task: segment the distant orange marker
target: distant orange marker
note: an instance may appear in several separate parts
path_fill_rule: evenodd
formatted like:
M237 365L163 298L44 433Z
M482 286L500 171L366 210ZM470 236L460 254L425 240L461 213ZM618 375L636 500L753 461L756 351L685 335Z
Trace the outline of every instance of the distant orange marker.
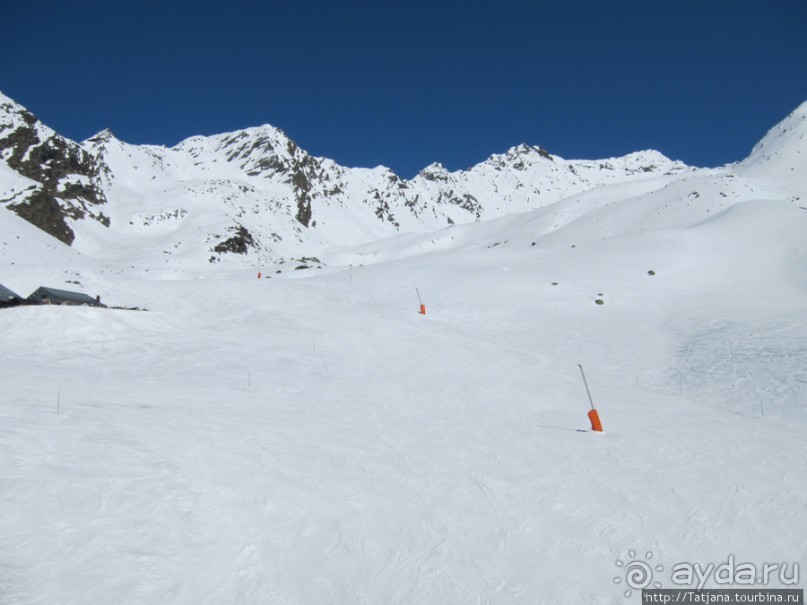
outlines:
M420 309L419 314L424 315L426 315L426 308L422 301L418 288L416 286L416 291L419 301L420 305Z

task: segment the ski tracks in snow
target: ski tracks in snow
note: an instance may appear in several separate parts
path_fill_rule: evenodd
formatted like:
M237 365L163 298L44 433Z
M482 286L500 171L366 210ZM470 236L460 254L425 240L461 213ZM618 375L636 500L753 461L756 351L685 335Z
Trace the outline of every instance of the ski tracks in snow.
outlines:
M769 415L785 417L801 410L807 395L807 324L802 313L754 322L720 321L701 331L681 346L679 367L677 380L681 394L705 400L733 413L753 417Z

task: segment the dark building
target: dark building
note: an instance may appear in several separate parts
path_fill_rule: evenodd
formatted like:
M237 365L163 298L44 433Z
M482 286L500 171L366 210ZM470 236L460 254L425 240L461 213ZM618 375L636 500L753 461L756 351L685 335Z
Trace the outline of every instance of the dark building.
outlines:
M29 296L28 300L34 303L41 304L70 305L104 307L105 305L101 304L100 297L93 298L85 294L69 291L45 287L40 287Z
M12 291L0 284L0 308L5 307L16 306L25 303L24 299Z

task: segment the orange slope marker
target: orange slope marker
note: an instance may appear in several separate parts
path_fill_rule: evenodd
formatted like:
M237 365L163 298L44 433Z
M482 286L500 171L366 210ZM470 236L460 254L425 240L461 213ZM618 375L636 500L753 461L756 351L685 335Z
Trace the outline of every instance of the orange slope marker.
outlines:
M426 307L423 303L418 289L416 286L416 292L418 296L420 307L419 314L424 315L426 315Z
M589 400L592 409L588 412L588 416L591 423L591 430L595 432L603 432L602 425L597 411L594 406L590 391L587 382L582 365L578 363Z

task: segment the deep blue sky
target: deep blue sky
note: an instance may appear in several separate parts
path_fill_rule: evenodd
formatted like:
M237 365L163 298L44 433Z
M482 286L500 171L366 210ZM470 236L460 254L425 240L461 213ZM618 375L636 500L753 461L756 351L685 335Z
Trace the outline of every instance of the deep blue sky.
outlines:
M107 127L126 142L172 145L193 134L214 134L267 123L277 126L306 150L349 166L388 166L407 179L435 160L452 170L464 169L523 141L570 159L596 159L652 148L693 165L714 166L743 158L763 134L807 98L807 0L551 0L446 1L396 0L307 1L132 0L101 1L9 0L0 11L0 91L21 103L64 136L80 141Z

